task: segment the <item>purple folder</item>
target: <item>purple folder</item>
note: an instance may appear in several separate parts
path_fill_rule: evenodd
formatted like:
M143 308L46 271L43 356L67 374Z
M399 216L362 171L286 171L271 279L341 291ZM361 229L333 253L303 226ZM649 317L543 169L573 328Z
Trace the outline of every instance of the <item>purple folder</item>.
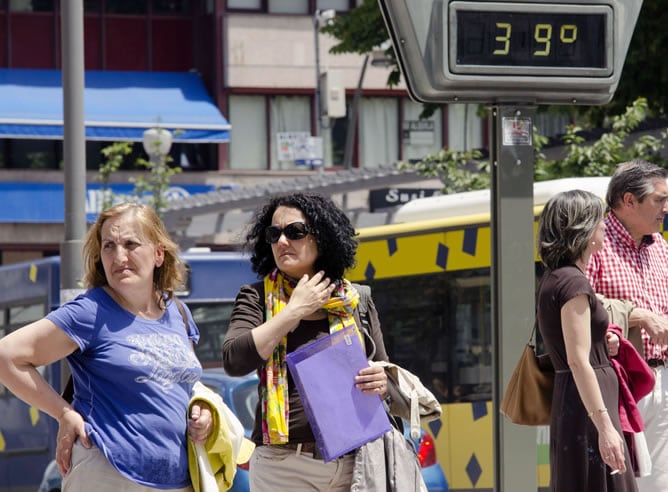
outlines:
M392 428L379 395L366 394L356 388L354 379L360 369L369 366L359 339L352 326L317 340L287 355L287 363L293 379L296 384L317 443L325 462L335 459L380 436Z

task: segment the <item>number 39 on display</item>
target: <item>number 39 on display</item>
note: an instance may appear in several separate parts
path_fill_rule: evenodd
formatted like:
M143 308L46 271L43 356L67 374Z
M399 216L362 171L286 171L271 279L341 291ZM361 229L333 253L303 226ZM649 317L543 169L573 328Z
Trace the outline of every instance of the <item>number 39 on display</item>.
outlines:
M533 37L536 49L532 52L532 56L541 57L549 56L552 48L553 34L554 29L552 24L539 23L534 26L533 33ZM497 22L496 25L499 34L495 37L496 45L493 55L503 56L509 54L512 34L512 24L505 22ZM564 45L571 45L575 43L577 39L578 31L577 26L572 24L565 24L558 27L559 35L558 41Z

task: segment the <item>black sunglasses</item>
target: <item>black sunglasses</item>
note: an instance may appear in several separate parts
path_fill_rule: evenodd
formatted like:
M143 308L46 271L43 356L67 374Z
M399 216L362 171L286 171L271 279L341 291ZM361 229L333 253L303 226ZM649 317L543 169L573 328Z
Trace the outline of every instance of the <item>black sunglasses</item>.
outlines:
M309 233L309 227L303 222L294 222L287 225L283 228L275 225L269 226L265 229L265 240L271 244L275 244L280 239L281 235L285 235L286 238L290 240L298 240L306 237Z

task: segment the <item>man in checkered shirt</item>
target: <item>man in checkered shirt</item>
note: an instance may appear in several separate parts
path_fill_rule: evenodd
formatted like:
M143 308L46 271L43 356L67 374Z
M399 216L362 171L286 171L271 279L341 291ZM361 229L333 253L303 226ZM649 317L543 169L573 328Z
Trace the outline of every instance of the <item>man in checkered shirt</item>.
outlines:
M638 478L639 492L668 492L668 244L659 232L668 211L668 174L665 170L649 162L637 160L621 164L612 176L608 187L606 200L610 211L607 217L603 249L592 256L587 267L586 274L595 291L611 299L630 300L638 308L630 322L629 339L635 330L643 350L643 356L654 370L656 381L654 390L638 403L646 427L645 434L652 461L652 472L650 476Z

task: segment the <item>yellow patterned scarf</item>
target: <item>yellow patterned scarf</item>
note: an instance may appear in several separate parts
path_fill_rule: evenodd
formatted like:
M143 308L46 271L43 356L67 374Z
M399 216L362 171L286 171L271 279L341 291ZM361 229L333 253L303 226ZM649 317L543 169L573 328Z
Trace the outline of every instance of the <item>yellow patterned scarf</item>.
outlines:
M284 337L274 350L261 371L262 403L262 428L264 444L280 444L289 442L288 429L289 412L286 355L287 337ZM363 342L362 335L357 327L353 316L353 312L359 301L359 294L348 280L336 281L336 287L329 300L320 309L328 314L330 334L352 325L355 327L361 342ZM286 306L296 282L286 277L279 270L274 270L264 278L266 320L272 318Z

